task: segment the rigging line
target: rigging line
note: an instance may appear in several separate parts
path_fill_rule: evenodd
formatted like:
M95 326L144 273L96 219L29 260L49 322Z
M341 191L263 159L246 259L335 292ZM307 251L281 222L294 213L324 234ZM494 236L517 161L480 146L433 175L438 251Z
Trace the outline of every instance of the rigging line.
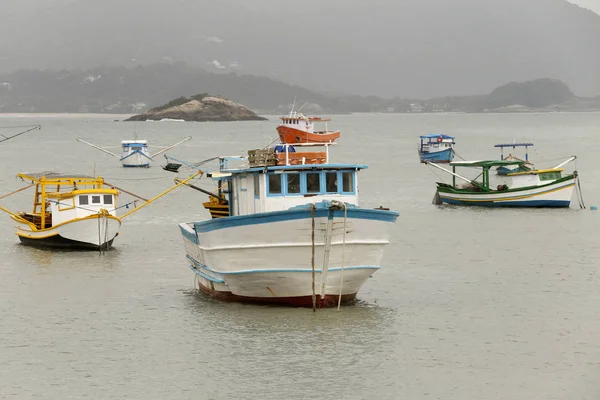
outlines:
M453 150L455 155L459 157L461 160L465 161L467 160L463 158L459 153L454 150Z
M311 203L311 207L312 227L311 241L312 245L311 246L312 256L311 260L312 276L312 300L313 312L316 312L316 300L315 277L315 207L314 203Z
M3 199L17 193L30 188L36 184L30 184L32 185L27 186L12 192L2 196L0 196L0 199Z
M338 300L338 306L337 310L340 311L340 308L342 296L342 292L344 280L344 275L345 253L346 236L347 226L347 205L344 201L343 206L344 204L344 226L342 246L342 260L341 267L340 288Z

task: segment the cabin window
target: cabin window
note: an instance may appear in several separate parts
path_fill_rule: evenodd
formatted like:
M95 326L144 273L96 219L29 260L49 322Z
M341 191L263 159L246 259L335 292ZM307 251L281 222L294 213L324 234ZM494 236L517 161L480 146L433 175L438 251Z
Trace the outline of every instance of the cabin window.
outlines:
M327 172L325 173L326 183L326 192L329 193L337 193L338 191L337 172Z
M92 200L91 198L92 204L101 204L101 197L98 195L95 195L91 196Z
M280 174L269 174L268 177L268 193L271 194L282 194L282 183L281 185L282 175Z
M105 195L103 196L104 204L107 205L112 205L113 203L113 196L111 195Z
M255 198L259 198L260 196L259 175L257 174L253 176L254 195Z
M354 178L353 180L354 175L353 172L343 172L342 175L342 181L343 185L342 190L344 192L354 192Z
M307 193L319 193L320 191L320 173L307 173L306 176L306 181Z
M561 172L557 171L555 172L548 172L539 174L539 177L541 181L552 180L560 179L561 177Z
M79 205L89 205L89 200L87 195L80 195L79 198Z
M287 178L287 193L292 194L299 194L301 193L300 182L300 174L298 173L295 173L291 174L286 174Z

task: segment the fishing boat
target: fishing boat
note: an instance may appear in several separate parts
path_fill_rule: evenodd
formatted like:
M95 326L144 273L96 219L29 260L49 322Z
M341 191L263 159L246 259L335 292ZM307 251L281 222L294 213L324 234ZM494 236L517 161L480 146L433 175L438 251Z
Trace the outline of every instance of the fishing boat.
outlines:
M277 128L277 130L281 143L289 144L306 143L331 143L340 137L340 131L330 131L327 127L327 123L331 119L316 117L308 117L296 111L292 111L289 115L280 118L282 122ZM325 130L315 130L315 123L325 123Z
M529 171L534 169L534 165L529 161L528 152L528 148L534 144L532 143L503 143L494 145L494 147L501 149L501 160L514 161L521 161L524 163L514 165L498 166L496 169L496 173L499 175L507 175L514 172L520 172ZM519 148L525 148L525 159L520 158L515 156L511 153L505 157L504 154L504 148L512 148L514 149Z
M16 224L16 234L23 244L41 247L102 250L111 247L119 232L123 219L166 194L180 185L175 185L152 199L148 200L112 185L107 184L102 177L94 177L78 174L64 174L52 172L43 172L39 173L19 173L18 177L31 184L1 197L4 198L35 186L35 193L33 199L33 208L31 212L14 212L0 206L0 210L5 211ZM117 208L117 197L122 190L145 202L137 207L138 199ZM132 209L118 217L117 210L124 207Z
M277 154L273 148L249 151L247 156L234 158L239 162L233 163L230 157L219 157L219 170L207 175L218 182L218 192L209 194L214 200L205 205L213 218L204 221L181 223L180 228L190 269L195 273L197 289L219 299L255 303L323 307L352 302L363 284L380 267L384 249L389 242L390 230L399 214L382 207L374 209L359 206L358 185L358 174L366 165L329 163L329 144L295 144L295 152L289 152L290 145L285 144L285 152ZM304 163L300 160L319 160L322 162ZM323 146L325 151L315 151L314 146Z
M418 149L419 158L422 163L448 163L453 160L455 153L454 148L455 142L455 138L451 136L439 133L434 133L420 136L420 143Z
M174 144L164 148L152 155L149 153L148 142L147 140L134 139L121 141L121 154L119 155L108 150L77 137L77 141L81 142L119 159L123 167L137 167L148 168L155 157L192 138L191 136L190 136Z
M563 166L577 158L574 156L553 168L527 171L520 171L524 161L499 160L469 161L451 162L452 171L432 163L427 164L444 171L452 176L452 184L438 182L436 194L434 198L434 204L440 204L444 203L458 205L504 207L569 207L574 189L579 184L577 171L563 175ZM491 183L490 174L490 168L516 166L519 170L500 177L497 182ZM468 178L456 173L456 167L461 167L481 170L479 181ZM467 183L462 185L457 185L456 178Z

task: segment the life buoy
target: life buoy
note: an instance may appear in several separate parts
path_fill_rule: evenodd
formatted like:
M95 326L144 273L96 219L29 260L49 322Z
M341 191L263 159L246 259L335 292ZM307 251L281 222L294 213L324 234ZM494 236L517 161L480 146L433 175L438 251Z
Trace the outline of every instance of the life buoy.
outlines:
M442 142L443 140L443 138L442 137L438 137L437 140L437 142Z

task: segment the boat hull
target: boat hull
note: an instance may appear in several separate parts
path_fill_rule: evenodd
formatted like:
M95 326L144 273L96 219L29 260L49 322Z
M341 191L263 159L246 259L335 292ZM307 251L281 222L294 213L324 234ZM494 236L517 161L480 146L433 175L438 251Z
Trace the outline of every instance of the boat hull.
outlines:
M281 142L286 144L307 143L331 143L341 136L339 131L330 131L319 133L313 133L281 125L276 128Z
M454 157L454 150L451 148L436 152L423 152L419 151L419 156L422 163L428 162L435 163L448 163L452 161Z
M120 160L123 167L131 167L148 168L152 159L142 152L142 151L136 150L124 156Z
M118 234L121 224L120 218L112 216L99 216L94 215L83 218L69 221L46 229L38 230L33 230L29 225L23 224L18 224L16 233L22 243L30 246L96 250L109 248Z
M380 266L384 248L389 242L389 231L399 214L390 211L348 208L344 225L344 210L320 208L315 210L314 280L312 265L312 216L310 208L302 206L290 210L216 219L201 222L180 224L189 266L195 274L198 289L218 299L257 303L297 306L312 306L313 282L318 306L323 307L337 304L340 294L342 303L352 302L362 285ZM345 242L343 236L344 229L346 233Z
M575 185L575 177L570 176L545 185L504 191L480 192L470 192L466 190L456 190L448 185L442 184L438 184L438 193L441 202L448 204L474 206L499 207L545 207L554 208L569 207Z

